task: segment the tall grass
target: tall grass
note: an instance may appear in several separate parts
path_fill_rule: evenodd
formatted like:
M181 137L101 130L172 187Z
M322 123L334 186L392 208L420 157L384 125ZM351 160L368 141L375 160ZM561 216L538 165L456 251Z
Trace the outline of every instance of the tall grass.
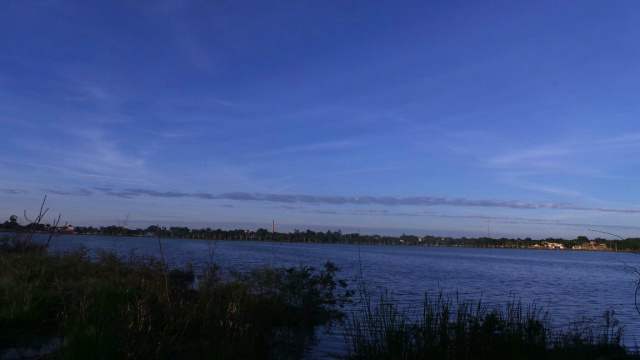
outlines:
M45 344L58 344L58 348L49 346L47 359L298 359L314 341L314 327L344 316L343 306L354 295L338 277L338 267L329 262L319 269L305 266L289 268L266 267L243 274L223 272L214 262L205 267L198 282L194 283L194 271L188 264L182 269L168 269L163 261L152 258L140 259L132 253L127 259L108 252L99 252L91 259L83 248L69 254L46 254L32 244L29 248L0 244L0 352L12 348L37 348ZM367 291L361 291L361 306L355 306L344 320L346 355L348 359L620 359L633 358L621 344L622 330L613 311L605 312L602 320L580 319L567 328L559 329L554 327L548 313L535 304L528 305L514 299L503 306L491 306L481 301L466 300L454 295L425 296L418 309L403 310L385 291L374 298Z
M348 359L568 359L633 358L620 343L623 330L615 319L612 311L605 312L602 324L596 324L593 319L583 319L567 329L554 328L548 313L534 303L527 305L513 299L504 306L489 306L481 301L462 300L457 296L439 294L435 296L425 296L419 313L399 309L397 303L384 291L374 302L370 296L365 296L363 306L354 310L345 323L345 340Z
M299 357L313 340L313 327L336 317L341 312L335 300L348 297L342 282L336 279L337 267L329 262L321 270L310 267L258 269L247 275L240 274L224 276L214 264L208 266L197 286L193 284L194 274L191 268L169 270L157 259L121 259L112 253L102 252L91 260L83 248L71 254L43 255L41 251L17 251L9 246L0 250L0 350L35 347L57 339L60 347L47 357L60 359L179 358L219 359L260 358L286 359Z

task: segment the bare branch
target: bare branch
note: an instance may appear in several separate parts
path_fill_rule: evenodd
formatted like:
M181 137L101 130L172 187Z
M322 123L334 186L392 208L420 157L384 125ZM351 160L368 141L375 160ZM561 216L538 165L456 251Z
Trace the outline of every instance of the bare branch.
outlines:
M606 234L610 235L615 236L622 240L626 240L625 239L618 235L611 233L597 230L591 229L587 229L590 231Z
M47 196L45 195L38 214L34 220L30 220L27 216L26 210L24 210L24 218L31 223L31 225L27 232L27 235L22 245L23 247L23 252L27 252L29 245L30 245L34 234L47 212L48 212L49 208L45 209L45 205ZM56 228L60 220L61 215L59 215L58 220L53 223ZM45 247L46 248L49 244L52 236L50 236Z

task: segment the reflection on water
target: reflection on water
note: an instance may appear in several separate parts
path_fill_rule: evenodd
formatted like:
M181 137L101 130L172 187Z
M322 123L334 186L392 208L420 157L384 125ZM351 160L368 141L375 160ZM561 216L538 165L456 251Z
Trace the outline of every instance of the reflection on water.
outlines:
M320 267L329 259L342 268L342 276L353 284L360 273L365 281L381 288L386 288L403 307L415 308L420 306L425 293L457 293L464 299L479 299L492 304L503 304L510 299L522 299L524 303L535 302L549 311L558 326L566 325L571 320L599 316L608 309L614 309L617 317L626 328L625 344L634 345L633 339L640 339L640 317L635 310L634 297L636 276L627 269L640 263L640 257L630 253L496 249L372 246L191 240L162 239L164 257L170 267L182 267L187 263L193 264L196 269L213 261L222 267L243 271L267 265L287 267L301 265ZM51 243L52 251L70 251L83 244L92 255L98 249L113 251L127 257L133 249L136 255L160 257L158 240L154 238L63 236ZM323 357L327 352L343 353L343 341L340 335L320 335L320 343L312 352L311 357Z

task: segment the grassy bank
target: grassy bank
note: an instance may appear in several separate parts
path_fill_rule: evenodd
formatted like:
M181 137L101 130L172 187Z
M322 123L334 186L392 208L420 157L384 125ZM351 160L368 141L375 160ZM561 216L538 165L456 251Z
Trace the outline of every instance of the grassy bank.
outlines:
M161 259L140 259L133 254L123 259L110 252L102 252L92 258L82 248L70 254L48 254L37 246L24 247L6 242L0 248L0 355L8 349L40 348L44 343L50 346L42 358L55 359L242 359L293 359L301 357L305 349L314 342L315 327L337 319L342 319L345 341L345 358L353 359L639 359L620 344L623 330L610 310L598 321L580 321L565 329L554 328L548 314L538 307L514 301L504 306L490 306L479 301L462 300L452 295L425 296L416 313L400 309L390 296L383 293L373 297L361 290L360 303L346 314L341 306L353 298L344 281L338 279L338 268L329 262L319 269L309 267L283 268L265 267L242 274L226 272L212 264L205 268L201 277L195 280L194 271L187 265L182 269L168 270Z
M631 351L620 344L624 328L620 327L613 311L606 311L600 319L582 319L563 329L553 327L549 314L534 304L526 305L514 300L503 306L490 306L480 301L462 300L452 295L425 296L419 312L401 311L393 300L383 292L374 302L369 295L364 295L364 301L349 318L345 325L345 337L348 359L441 359L446 360L487 359L559 359L640 359L635 349Z
M25 253L21 247L5 245L0 251L0 353L11 348L25 349L53 343L58 345L45 357L53 359L181 358L185 359L296 358L313 342L313 328L340 315L339 306L349 295L344 291L345 283L336 279L337 267L329 262L321 270L308 267L288 268L264 268L245 274L227 275L213 265L207 268L203 277L193 287L194 273L188 268L168 271L161 261L155 259L135 260L132 255L128 261L106 252L90 259L82 249L70 254L43 254L41 250L33 246Z

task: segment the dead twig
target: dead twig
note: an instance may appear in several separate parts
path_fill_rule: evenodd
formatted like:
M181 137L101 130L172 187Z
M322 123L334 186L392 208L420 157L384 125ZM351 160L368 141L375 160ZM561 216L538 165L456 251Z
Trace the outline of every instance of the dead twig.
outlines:
M61 214L59 214L58 218L53 221L53 227L52 232L49 236L45 245L42 249L42 253L44 253L48 248L52 239L52 238L61 236L57 232L58 226L61 218ZM66 224L62 227L66 227Z
M27 234L24 241L22 243L22 248L23 252L27 252L32 242L33 237L35 233L40 227L42 220L49 210L50 209L45 207L47 196L45 195L40 208L37 216L32 220L27 216L26 210L23 211L24 216L25 220L30 223L27 230ZM61 214L59 214L58 218L53 220L53 228L49 229L52 233L49 237L46 243L42 249L42 253L44 253L50 244L52 238L59 236L57 232L61 218Z
M166 298L169 305L171 304L171 302L169 292L168 271L163 253L163 252L160 233L160 229L159 225L157 225L158 231L157 229L158 241L159 247L162 264L165 281L166 293Z
M23 252L26 252L28 248L31 243L33 236L38 226L49 209L49 208L44 209L46 201L46 194L41 205L40 210L37 217L32 221L27 216L26 210L24 210L24 218L31 223L31 225L28 230L27 235L23 243Z

